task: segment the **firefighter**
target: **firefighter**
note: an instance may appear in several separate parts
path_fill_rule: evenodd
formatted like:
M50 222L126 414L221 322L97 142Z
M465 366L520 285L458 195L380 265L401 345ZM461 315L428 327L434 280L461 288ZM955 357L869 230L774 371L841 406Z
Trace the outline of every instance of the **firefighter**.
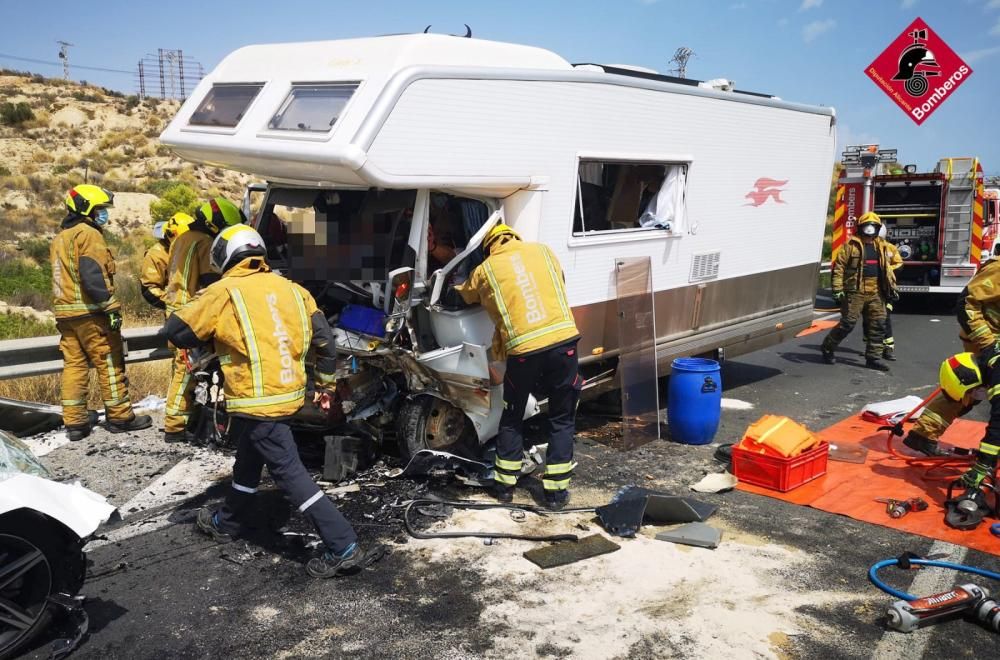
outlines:
M475 268L467 281L455 287L466 303L482 303L496 327L492 350L496 359L506 359L503 394L504 407L499 425L495 466L495 496L502 502L511 502L522 464L523 450L523 416L531 390L548 397L548 416L550 432L543 483L546 506L555 510L563 508L568 500L568 489L572 473L576 407L581 382L578 373L577 343L579 335L564 287L564 276L557 259L547 245L523 242L510 226L499 224L489 231L483 242L485 260Z
M977 356L981 366L992 367L991 363L1000 353L1000 259L991 259L973 277L960 295L956 313L960 329L959 337L965 350ZM928 404L903 442L912 449L931 456L946 454L939 446L939 438L955 419L972 409L969 402L948 397L942 394Z
M152 425L149 415L136 416L132 409L125 370L121 330L122 324L121 305L115 296L114 280L115 260L103 237L103 227L108 223L108 208L113 205L113 193L97 186L83 184L70 190L64 201L69 211L50 247L55 318L61 336L60 348L64 361L61 385L62 416L70 441L78 441L90 434L92 425L87 408L90 365L96 368L109 431L116 433L143 429Z
M896 296L895 274L892 262L894 250L890 250L889 243L877 237L882 224L878 215L869 211L859 218L857 235L853 236L839 252L833 269L832 286L835 300L840 303L842 316L839 324L830 331L822 345L822 355L825 362L833 365L836 361L834 351L853 329L859 318L863 317L866 339L866 367L883 372L890 370L881 359L884 353L886 302Z
M963 530L974 529L991 510L990 502L983 491L995 486L994 475L1000 450L1000 369L997 364L1000 354L994 353L987 359L983 359L984 355L966 352L951 357L943 362L940 369L939 377L942 394L952 401L968 405L974 404L981 397L990 401L990 418L983 438L977 450L975 464L952 486L962 489L961 495L945 502L946 510L945 523L952 527Z
M891 361L897 360L894 354L895 348L895 341L892 326L892 315L895 303L899 301L899 295L897 290L893 289L891 297L885 301L886 315L884 326L885 330L885 336L883 342L883 359ZM903 260L897 248L893 243L886 241L886 248L889 253L889 263L890 269L894 272L903 266ZM885 240L887 236L887 228L883 224L878 234L881 239Z
M198 291L219 278L210 265L210 252L213 239L224 228L245 222L245 214L234 204L220 196L204 203L196 209L194 217L189 223L185 218L175 216L173 224L178 234L171 244L169 254L168 279L164 300L168 317L186 304ZM179 442L189 438L186 428L192 406L193 381L187 367L185 351L175 351L171 380L167 393L164 426L164 441L169 442Z
M301 462L288 420L303 406L306 394L306 354L311 345L316 350L315 377L317 388L313 402L329 407L330 393L335 385L336 355L334 334L309 292L269 269L263 240L257 232L244 224L225 228L214 241L211 251L211 266L224 277L201 291L190 303L173 313L161 332L177 347L189 349L211 344L223 367L225 404L231 419L229 433L237 446L232 485L224 504L219 510L200 509L196 526L218 542L228 542L243 532L264 467L294 505L312 521L325 545L327 551L307 563L307 572L314 577L331 577L361 567L366 557L350 524L312 480Z
M144 254L141 266L140 284L143 298L152 306L159 309L165 309L164 298L167 274L169 241L166 236L165 231L166 222L159 222L153 225L152 235L157 241L148 248Z

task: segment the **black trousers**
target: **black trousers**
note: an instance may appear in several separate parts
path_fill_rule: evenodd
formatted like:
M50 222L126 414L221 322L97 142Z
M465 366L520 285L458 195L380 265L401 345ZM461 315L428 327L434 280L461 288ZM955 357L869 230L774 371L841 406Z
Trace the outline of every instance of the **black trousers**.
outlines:
M311 478L302 463L290 428L286 422L238 417L232 417L229 433L238 446L233 471L232 489L227 496L224 506L218 512L218 525L225 533L238 534L251 509L261 478L262 468L266 465L271 476L290 502L312 522L326 546L339 554L358 539L350 524Z
M529 394L533 392L540 397L548 396L548 421L550 429L550 438L546 455L546 471L543 483L547 491L567 490L572 474L576 407L582 382L578 373L577 340L573 341L523 356L511 356L507 358L503 392L504 402L497 439L496 481L501 485L513 486L516 482L523 454L523 417Z

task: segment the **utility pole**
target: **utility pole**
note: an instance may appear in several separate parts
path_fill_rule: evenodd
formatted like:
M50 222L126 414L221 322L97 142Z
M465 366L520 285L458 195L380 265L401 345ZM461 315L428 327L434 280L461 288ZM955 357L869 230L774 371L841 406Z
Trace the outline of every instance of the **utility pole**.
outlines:
M60 45L60 50L58 56L63 62L63 74L65 80L69 80L70 76L69 69L69 57L68 48L75 45L65 41L57 40L56 43Z
M695 55L694 51L690 48L682 46L677 49L669 63L675 65L671 72L677 77L682 79L686 77L686 66L689 59Z

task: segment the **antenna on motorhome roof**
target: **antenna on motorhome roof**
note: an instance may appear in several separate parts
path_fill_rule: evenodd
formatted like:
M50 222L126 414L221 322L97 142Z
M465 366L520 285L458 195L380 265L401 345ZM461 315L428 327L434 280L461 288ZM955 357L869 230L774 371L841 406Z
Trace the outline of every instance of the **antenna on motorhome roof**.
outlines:
M465 38L472 38L472 30L468 24L463 24L466 29L466 34L461 36ZM432 26L433 25L429 25L424 29L423 33L427 34ZM458 35L454 35L452 34L448 36L460 36Z
M686 77L686 66L689 59L695 55L695 52L690 48L681 46L676 50L673 57L668 63L677 65L669 71L677 77L682 79Z

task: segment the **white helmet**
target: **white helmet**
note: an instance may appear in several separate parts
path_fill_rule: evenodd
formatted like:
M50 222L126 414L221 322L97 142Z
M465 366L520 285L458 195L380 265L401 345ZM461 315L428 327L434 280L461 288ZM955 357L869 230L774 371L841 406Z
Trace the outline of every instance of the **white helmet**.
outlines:
M153 225L152 231L152 235L155 239L159 240L163 240L165 238L165 234L164 230L165 228L166 222L158 222Z
M222 273L243 259L250 256L259 256L266 257L266 251L263 239L253 228L242 224L236 224L226 228L214 239L210 256L211 267L218 272Z

